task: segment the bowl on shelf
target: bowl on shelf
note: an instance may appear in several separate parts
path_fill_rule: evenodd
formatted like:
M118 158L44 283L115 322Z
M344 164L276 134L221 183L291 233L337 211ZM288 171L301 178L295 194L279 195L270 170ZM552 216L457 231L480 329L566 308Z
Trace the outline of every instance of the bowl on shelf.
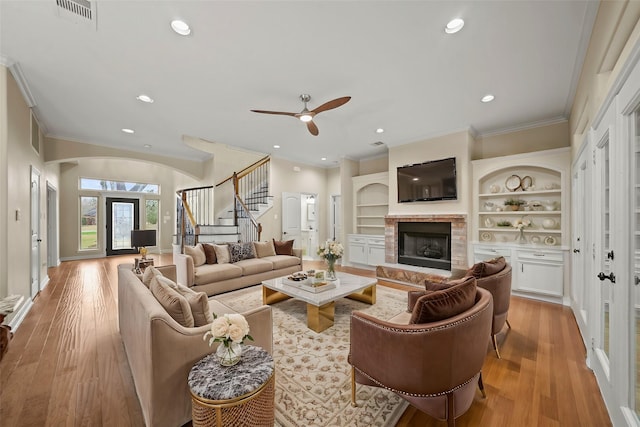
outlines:
M542 224L543 228L548 229L552 229L556 228L557 224L555 220L551 218L547 218L542 221Z

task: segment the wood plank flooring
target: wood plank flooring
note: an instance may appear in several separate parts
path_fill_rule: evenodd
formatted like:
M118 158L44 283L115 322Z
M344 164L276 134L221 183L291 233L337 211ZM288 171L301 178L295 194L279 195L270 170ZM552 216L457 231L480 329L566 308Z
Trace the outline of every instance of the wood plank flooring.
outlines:
M110 426L144 426L143 419L117 326L117 264L133 261L133 255L92 260L63 262L61 266L49 269L50 283L35 300L33 307L11 341L8 352L0 363L0 426L56 426L63 425ZM487 399L482 399L479 393L469 411L457 420L457 426L607 426L611 424L593 374L585 365L585 351L572 312L566 307L513 297L509 317L513 329L501 334L499 340L502 359L497 359L494 352L488 350L483 372ZM442 426L446 425L409 406L397 426ZM157 265L171 263L171 255L154 256ZM373 272L344 267L345 271L372 276ZM305 262L305 268L314 268L322 264Z

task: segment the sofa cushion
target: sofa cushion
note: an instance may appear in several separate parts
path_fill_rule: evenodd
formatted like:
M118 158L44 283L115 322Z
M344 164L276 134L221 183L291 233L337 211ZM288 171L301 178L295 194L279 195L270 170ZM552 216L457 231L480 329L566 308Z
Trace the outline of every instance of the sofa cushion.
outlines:
M425 286L425 290L430 291L434 291L443 290L451 287L461 283L467 278L465 277L463 278L445 281L438 281L440 280L433 281L429 279L424 279L421 283Z
M293 254L293 246L294 240L282 241L277 241L273 238L273 242L275 250L276 255L287 255L292 256Z
M199 243L195 246L184 246L184 253L192 257L195 268L202 265L206 263L206 257L202 244Z
M229 243L230 262L233 263L243 260L251 259L255 258L255 255L253 242L246 242L242 243Z
M261 258L268 256L275 256L276 254L274 246L273 241L268 241L264 242L253 242L256 255L256 257Z
M185 286L178 284L176 290L183 296L185 297L191 309L195 327L207 325L213 322L213 318L206 293L202 292L196 292Z
M214 247L210 244L203 243L202 246L205 253L206 263L207 264L213 264L217 263L217 259Z
M503 270L506 266L506 261L504 257L501 256L487 261L483 261L475 264L467 271L466 276L472 276L478 279L495 274Z
M230 263L226 263L222 264L218 263L219 264L208 264L201 266L195 270L194 285L203 285L224 280L236 278L242 276L242 268Z
M273 263L266 260L257 258L249 259L239 261L233 264L243 269L243 276L261 273L273 270Z
M148 266L144 271L142 275L142 279L141 279L144 285L148 288L150 287L151 280L157 275L162 276L162 273L153 266Z
M151 280L150 289L154 296L171 317L184 327L194 327L194 319L188 301L174 289L162 280L162 276L156 276Z
M229 249L228 245L220 245L214 244L212 245L214 248L218 264L222 264L229 263L230 261L230 256Z
M461 283L442 290L428 293L418 299L415 305L411 316L410 323L417 324L428 323L446 319L457 315L474 306L477 288L476 278L472 277L468 277Z
M297 257L293 256L281 255L277 255L273 256L268 256L260 259L262 260L272 262L274 271L275 270L295 266L301 264L301 259Z

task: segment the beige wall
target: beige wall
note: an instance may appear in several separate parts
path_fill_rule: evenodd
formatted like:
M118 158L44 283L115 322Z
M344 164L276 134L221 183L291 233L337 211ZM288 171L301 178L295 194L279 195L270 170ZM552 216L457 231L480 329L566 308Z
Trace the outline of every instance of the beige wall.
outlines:
M389 158L388 153L384 155L373 158L365 159L359 161L359 175L366 175L375 173L384 172L388 171L389 165Z
M272 157L271 162L270 193L273 197L273 207L257 220L264 227L261 237L262 241L274 239L278 240L282 239L282 192L317 194L317 207L318 237L319 241L324 241L328 234L328 205L329 195L327 191L327 169L306 165L275 157ZM299 168L299 171L295 171L294 167Z
M572 107L569 122L569 131L573 156L575 158L586 139L587 132L591 127L594 117L603 104L604 99L611 90L614 83L629 56L631 50L640 39L640 1L604 1L600 4Z
M124 197L140 199L140 220L143 225L144 199L158 199L158 195L130 194L85 190L79 190L79 178L89 178L159 184L161 189L160 200L158 244L154 251L171 252L172 236L175 230L176 189L201 185L201 183L166 166L142 161L121 159L97 159L86 158L71 162L62 163L60 167L60 230L61 234L60 245L60 255L63 260L105 255L105 197ZM99 196L98 250L79 250L79 200L79 196Z
M474 149L473 160L490 158L509 155L566 147L570 145L569 130L569 125L568 121L564 120L560 122L516 131L477 137Z
M389 214L400 215L445 213L468 214L471 208L471 187L470 183L471 175L470 160L474 141L470 134L464 131L419 142L393 147L389 151ZM397 198L397 182L396 169L400 166L445 158L456 157L457 179L457 191L458 199L454 201L426 202L398 203Z
M1 180L0 203L3 212L0 218L3 224L0 230L4 249L0 251L2 271L0 287L0 297L12 294L20 294L30 299L31 263L31 236L30 218L31 206L31 167L40 171L40 228L41 248L38 263L40 267L40 285L45 284L47 280L47 247L46 182L57 182L56 170L45 168L41 133L39 154L31 147L31 113L11 73L5 67L1 67L0 82L2 89L0 96L2 118L2 159L0 159L0 170L3 176ZM19 209L21 219L16 219L16 213Z

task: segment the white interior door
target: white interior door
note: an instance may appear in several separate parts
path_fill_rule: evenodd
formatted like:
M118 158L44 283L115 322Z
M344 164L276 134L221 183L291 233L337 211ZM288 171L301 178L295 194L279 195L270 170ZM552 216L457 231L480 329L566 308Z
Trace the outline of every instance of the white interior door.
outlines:
M31 269L31 298L35 298L39 291L40 275L40 220L40 172L36 169L31 167L31 196L30 217L31 239L31 257L30 261Z
M342 240L342 226L341 203L341 195L331 195L331 238L338 241Z
M590 153L588 149L583 151L575 165L572 180L572 219L572 275L571 298L576 320L586 341L586 337L590 336L589 329L588 309L589 305L589 293L585 286L587 277L591 277L591 273L587 271L589 251L591 238L589 232L591 228L591 192L585 191L590 178L590 171L588 158Z
M294 240L294 248L301 248L301 197L300 193L289 193L283 192L282 199L282 240Z
M57 204L57 193L56 189L48 184L47 187L47 263L48 267L54 267L58 265L58 238L57 215L58 211Z

